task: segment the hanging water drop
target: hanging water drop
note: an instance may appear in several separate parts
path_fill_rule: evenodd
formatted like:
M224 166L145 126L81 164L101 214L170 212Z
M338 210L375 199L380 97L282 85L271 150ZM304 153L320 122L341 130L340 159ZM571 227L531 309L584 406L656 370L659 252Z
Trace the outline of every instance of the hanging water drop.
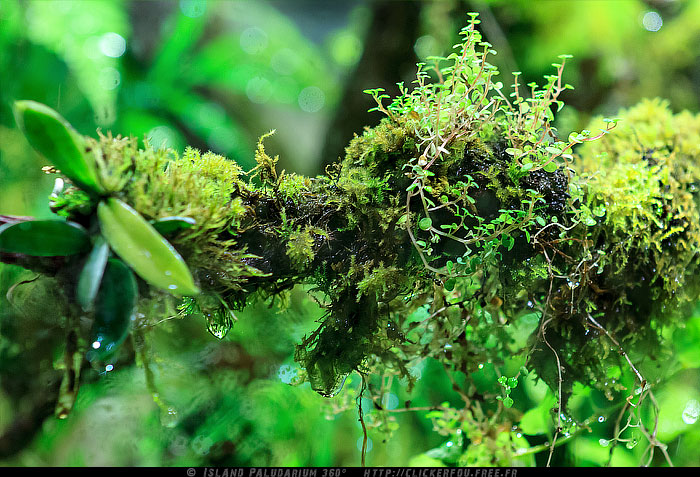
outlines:
M178 412L173 407L161 408L160 419L161 425L167 428L174 428L178 424L179 420Z
M207 322L207 329L212 335L218 339L223 339L228 333L233 326L233 319L230 317L231 313L226 311L219 311L212 313L205 313L205 318Z

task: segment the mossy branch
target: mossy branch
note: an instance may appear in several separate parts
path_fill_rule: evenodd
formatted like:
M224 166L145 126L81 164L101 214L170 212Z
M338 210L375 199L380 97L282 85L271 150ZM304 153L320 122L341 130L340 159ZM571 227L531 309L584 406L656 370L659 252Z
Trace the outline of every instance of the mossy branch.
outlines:
M508 98L486 58L492 52L476 30L474 16L458 52L437 60L433 74L421 65L414 90L401 87L402 95L386 106L380 90L370 90L387 118L350 142L344 160L314 179L278 171L260 141L256 154L257 166L247 177L235 163L215 154L188 149L181 155L167 149L139 148L137 139L108 136L78 139L80 160L91 166L62 170L65 186L57 188L51 198L52 211L83 228L92 241L102 234L114 252L139 275L140 308L144 313L150 300L168 300L167 287L135 265L142 259L129 254L99 211L111 203L115 210L131 210L162 235L172 251L154 271L168 276L168 260L182 259L192 277L179 299L181 313L204 313L215 335L222 337L235 320L234 312L252 301L275 296L299 284L310 285L328 311L318 328L299 344L295 354L314 390L324 395L334 395L352 370L388 369L411 380L408 364L429 355L468 375L482 363L503 361L508 353L525 353L530 367L564 397L574 381L591 382L609 392L617 386L603 383L607 365L619 361L606 339L639 357L661 342L661 328L683 316L683 307L697 298L700 233L698 202L700 117L685 113L673 115L663 101L648 101L620 114L625 122L609 135L615 121L602 122L599 135L584 131L559 141L551 124L554 109L560 108L562 62L543 88L531 85L530 98L521 96L517 79ZM79 251L62 258L39 258L7 245L0 228L0 260L56 276L67 300L76 295L77 276L86 265L87 252ZM27 222L26 218L0 217L6 228ZM540 325L534 327L524 318L535 313ZM141 327L160 318L146 314ZM585 141L575 158L569 149ZM49 146L39 150L52 160ZM415 318L423 306L428 317ZM187 272L176 272L188 283Z

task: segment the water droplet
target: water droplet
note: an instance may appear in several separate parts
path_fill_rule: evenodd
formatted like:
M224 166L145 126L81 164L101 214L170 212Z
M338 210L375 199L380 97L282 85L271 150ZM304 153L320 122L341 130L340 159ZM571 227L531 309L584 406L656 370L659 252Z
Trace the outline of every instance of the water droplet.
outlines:
M448 448L454 446L454 443L452 441L448 441L446 444L446 448L447 446Z
M320 373L319 374L313 373L309 373L309 383L312 389L324 397L332 397L337 396L342 389L350 373L342 375L338 374L334 376L335 382L331 383L324 380ZM372 409L369 406L365 412L368 412ZM367 400L368 403L372 401Z
M177 285L172 284L168 286L168 289L172 290L176 290L178 288Z
M92 343L92 348L95 349L99 349L101 345L101 343L100 341L96 341Z
M627 449L631 449L635 447L638 443L639 442L635 439L632 439L626 443L626 447Z
M179 420L178 412L172 407L168 407L167 409L162 409L160 415L160 421L163 426L167 428L174 428L178 424Z
M114 368L115 367L111 364L109 364L105 366L105 372L109 372L113 370Z
M167 270L163 273L167 276L171 276L172 274L173 273L169 270Z
M484 365L483 363L480 363L478 366L479 369L483 369Z
M682 414L682 419L685 424L691 425L696 423L700 414L700 402L694 399L692 399L687 402Z
M605 422L606 418L602 415L598 417L598 422Z
M599 439L599 444L604 447L607 447L610 443L610 441L606 439L601 439L603 438Z
M222 339L226 336L233 326L233 321L229 312L223 312L221 313L205 313L205 318L207 322L207 330L218 339Z

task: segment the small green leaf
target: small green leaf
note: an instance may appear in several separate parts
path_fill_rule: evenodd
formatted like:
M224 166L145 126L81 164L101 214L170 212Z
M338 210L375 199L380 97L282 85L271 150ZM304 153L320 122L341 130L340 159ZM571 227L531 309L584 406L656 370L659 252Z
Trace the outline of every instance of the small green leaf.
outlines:
M104 193L104 189L100 183L94 157L85 151L85 140L65 119L54 110L40 103L32 101L17 101L14 105L14 110L16 121L33 148L47 159L63 174L86 192L91 192L98 195Z
M33 256L62 256L78 254L90 249L90 241L87 233L83 227L76 223L57 220L29 220L0 226L0 251L8 253L16 253Z
M552 161L548 163L543 167L544 172L552 173L555 172L558 168L558 164L554 161Z
M606 208L602 205L597 205L591 210L592 214L596 216L597 217L601 217L605 216L606 212Z
M97 296L95 307L95 319L90 336L87 358L90 361L107 359L115 353L128 334L133 316L135 312L138 295L138 290L135 278L130 269L120 260L112 258L108 260Z
M85 264L82 269L78 282L76 296L78 302L84 311L90 311L92 308L99 289L106 265L109 254L109 247L102 236L98 236Z
M509 235L503 235L501 240L501 244L509 251L513 248L515 241L513 237Z
M113 250L143 279L152 285L169 291L178 295L197 295L199 291L185 262L172 245L166 240L135 210L121 200L114 198L110 198L99 203L97 213L103 235Z
M159 219L151 222L154 228L162 235L169 235L184 229L190 228L197 223L194 218L172 216Z
M512 407L514 403L513 399L508 396L503 399L503 403L504 407L508 408Z
M427 217L425 217L420 220L418 224L420 229L423 230L427 230L431 228L432 224L432 220Z
M448 291L452 291L454 288L456 284L456 279L454 278L448 278L444 283L444 289Z

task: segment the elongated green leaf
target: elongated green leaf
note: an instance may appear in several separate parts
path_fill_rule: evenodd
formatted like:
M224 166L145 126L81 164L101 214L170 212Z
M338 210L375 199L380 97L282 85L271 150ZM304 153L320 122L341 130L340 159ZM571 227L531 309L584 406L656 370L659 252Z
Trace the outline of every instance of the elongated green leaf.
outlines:
M0 251L8 253L16 253L33 256L62 256L78 254L88 250L90 246L90 241L87 233L83 227L76 223L57 220L29 220L0 226Z
M17 123L34 149L44 156L63 174L70 179L79 187L84 190L98 195L104 192L99 180L96 166L93 156L85 151L85 142L81 135L61 116L54 110L40 103L32 101L16 101L14 107L15 117Z
M194 218L173 216L159 219L152 222L153 227L162 235L167 235L172 234L178 231L192 227L196 222Z
M96 241L90 254L85 264L82 269L78 282L76 298L78 302L85 311L91 311L102 279L109 254L109 247L103 237L99 236Z
M103 234L112 249L143 279L152 285L179 295L194 295L199 293L199 289L195 285L191 274L185 262L171 244L166 240L136 211L121 200L114 198L110 198L99 203L97 212Z
M135 312L138 295L138 290L135 278L129 267L120 260L112 258L107 261L95 303L95 319L90 337L90 349L86 355L89 361L106 359L113 355L124 340L128 334L133 316Z

